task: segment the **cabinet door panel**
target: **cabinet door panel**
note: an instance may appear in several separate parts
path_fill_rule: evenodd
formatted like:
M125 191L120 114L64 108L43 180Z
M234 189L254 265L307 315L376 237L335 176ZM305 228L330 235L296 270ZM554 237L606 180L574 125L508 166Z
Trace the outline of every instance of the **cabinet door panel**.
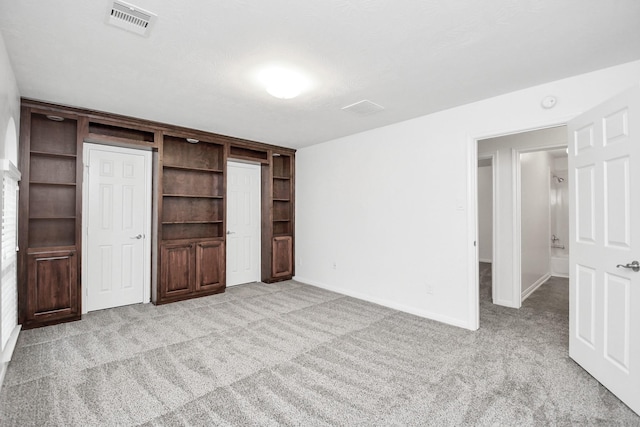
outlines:
M194 247L192 243L182 244L163 245L161 249L161 268L162 272L161 279L161 297L171 297L191 293L194 275L194 258L193 253Z
M77 315L79 306L78 299L77 260L74 249L65 251L47 252L32 254L28 255L28 287L27 316L28 320L46 321L60 319Z
M205 291L220 290L225 288L225 257L224 242L217 241L211 242L202 242L197 244L196 249L196 291Z
M292 245L292 236L280 236L278 237L274 237L272 243L272 251L273 255L272 262L272 273L273 277L283 277L292 275L293 268Z

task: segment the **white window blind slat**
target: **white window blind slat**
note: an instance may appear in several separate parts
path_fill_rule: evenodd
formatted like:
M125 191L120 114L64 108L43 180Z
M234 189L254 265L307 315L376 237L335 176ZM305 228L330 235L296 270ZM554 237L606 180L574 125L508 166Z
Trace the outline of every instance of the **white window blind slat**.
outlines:
M0 249L0 273L1 277L0 302L0 320L1 324L0 331L0 350L4 348L13 330L17 324L17 233L18 181L5 172L2 181L2 231Z

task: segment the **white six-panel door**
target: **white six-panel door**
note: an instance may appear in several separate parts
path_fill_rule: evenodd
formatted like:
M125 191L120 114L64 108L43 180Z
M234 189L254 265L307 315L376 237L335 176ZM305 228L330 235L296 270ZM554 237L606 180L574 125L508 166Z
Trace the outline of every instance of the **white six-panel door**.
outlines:
M90 311L143 302L150 286L149 277L150 266L149 245L149 234L151 195L150 180L151 152L92 144L85 144L86 190L84 199L86 216L83 221L86 233L85 240L86 271L83 271L83 287L86 291L84 306Z
M260 165L228 162L227 173L227 231L226 242L227 248L226 285L231 286L260 280L260 233L261 229L260 196Z
M640 87L635 87L571 121L569 127L570 243L570 356L586 370L636 412L640 414L640 272L624 266L640 260Z

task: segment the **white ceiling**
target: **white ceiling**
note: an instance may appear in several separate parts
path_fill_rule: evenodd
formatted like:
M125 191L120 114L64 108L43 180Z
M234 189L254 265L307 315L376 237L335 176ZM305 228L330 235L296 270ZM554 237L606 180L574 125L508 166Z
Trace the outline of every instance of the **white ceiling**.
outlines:
M133 0L129 2L159 15L148 39L104 24L108 0L0 0L0 26L23 97L155 120L295 148L299 148L553 80L640 59L640 0L304 0L248 0L204 1ZM296 99L282 100L271 97L252 80L258 66L273 62L288 63L308 72L316 87ZM384 111L364 117L344 111L340 108L366 98L385 107Z

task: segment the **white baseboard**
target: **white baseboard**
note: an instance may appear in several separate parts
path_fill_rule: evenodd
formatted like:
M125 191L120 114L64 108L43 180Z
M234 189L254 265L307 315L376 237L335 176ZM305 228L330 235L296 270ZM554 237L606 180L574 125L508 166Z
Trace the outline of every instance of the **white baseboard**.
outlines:
M552 273L551 276L554 277L565 278L569 278L569 276L568 274L558 273Z
M16 325L10 336L4 349L0 355L0 389L1 389L6 372L17 342L20 330L21 330L21 325Z
M418 316L450 325L466 329L473 330L468 324L457 319L424 310L411 307L396 302L374 297L358 292L353 292L337 287L328 285L295 275L293 279L299 282L321 288L330 291L376 304L386 307Z
M488 263L492 263L492 260L490 259L485 259L479 258L478 260L479 262Z
M551 277L551 273L547 273L544 275L526 289L522 294L521 301L523 302L536 290L543 284Z

